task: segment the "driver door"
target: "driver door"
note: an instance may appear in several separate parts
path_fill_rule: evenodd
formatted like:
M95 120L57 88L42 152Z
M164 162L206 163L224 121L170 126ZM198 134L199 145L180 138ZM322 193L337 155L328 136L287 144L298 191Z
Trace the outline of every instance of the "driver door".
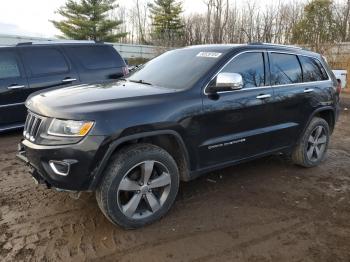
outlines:
M213 95L203 94L203 102L204 112L200 121L202 135L199 147L199 157L201 167L207 167L255 156L263 153L269 150L271 134L273 128L273 103L274 95L273 90L268 84L268 60L265 51L248 51L236 55L219 73L238 73L242 76L243 82L243 87L238 90L226 91L222 92L219 90ZM216 78L213 79L215 85Z

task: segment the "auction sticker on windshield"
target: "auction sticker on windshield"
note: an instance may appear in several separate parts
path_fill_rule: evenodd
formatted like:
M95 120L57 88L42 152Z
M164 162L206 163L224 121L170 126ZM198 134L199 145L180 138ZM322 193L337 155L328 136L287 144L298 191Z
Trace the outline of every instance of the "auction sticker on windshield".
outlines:
M221 56L222 54L223 53L213 52L201 52L197 54L197 57L202 57L213 58L217 58Z

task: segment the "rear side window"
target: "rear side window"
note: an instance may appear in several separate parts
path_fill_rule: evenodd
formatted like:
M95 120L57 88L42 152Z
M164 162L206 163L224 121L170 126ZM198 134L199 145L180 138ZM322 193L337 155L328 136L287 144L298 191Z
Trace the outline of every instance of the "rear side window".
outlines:
M238 73L242 75L243 80L244 84L244 88L264 86L265 84L265 73L264 60L263 53L259 52L247 53L241 54L235 58L228 64L225 66L221 72L228 73Z
M41 48L36 47L34 48L27 48L23 49L23 56L25 64L28 66L32 74L35 76L54 74L64 73L68 71L69 69L68 65L62 53L58 49L54 48L45 48L47 47Z
M95 70L98 69L105 69L121 67L125 65L123 60L117 52L112 46L82 46L80 47L68 47L67 49L70 54L77 58L80 63L87 69Z
M17 61L15 52L11 51L0 51L0 79L13 78L20 77L20 73L18 63Z
M271 53L271 57L272 61L271 66L271 85L281 85L298 83L302 83L302 72L300 64L296 55L285 54L275 53Z
M327 74L321 63L317 60L313 58L309 57L301 56L299 58L301 62L303 70L303 81L305 82L320 81L327 80L328 78Z

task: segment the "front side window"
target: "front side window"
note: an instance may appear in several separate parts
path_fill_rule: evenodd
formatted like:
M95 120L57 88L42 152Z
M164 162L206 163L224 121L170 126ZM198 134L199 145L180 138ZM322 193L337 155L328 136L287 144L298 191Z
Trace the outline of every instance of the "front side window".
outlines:
M243 88L257 87L265 85L265 73L264 60L263 53L259 52L250 52L241 54L236 57L229 63L223 68L221 72L226 73L238 73L242 75L244 87Z
M328 78L327 74L324 69L320 62L315 59L310 57L300 56L300 60L302 65L303 71L303 81L306 82L318 81L327 80Z
M62 53L58 50L54 48L45 48L39 47L41 48L25 48L23 51L23 56L25 63L29 68L31 72L34 76L64 73L68 71L69 69L68 65Z
M1 51L0 54L0 79L13 78L20 77L20 73L18 64L15 53L10 51Z
M296 55L276 53L271 53L271 85L282 85L298 83L302 83L302 72L300 64L298 59Z

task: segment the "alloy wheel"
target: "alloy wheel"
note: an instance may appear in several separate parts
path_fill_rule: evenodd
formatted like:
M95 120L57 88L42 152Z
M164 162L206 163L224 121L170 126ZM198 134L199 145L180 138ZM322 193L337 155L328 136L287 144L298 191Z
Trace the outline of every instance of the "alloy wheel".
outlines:
M118 205L123 214L129 218L136 219L142 219L150 216L162 208L169 195L171 187L171 177L167 168L159 162L150 160L139 163L131 168L124 176L119 185L117 192L117 197Z
M307 145L307 156L310 161L315 161L313 162L320 160L323 156L324 155L328 139L325 128L323 126L319 125L314 128L309 137Z

